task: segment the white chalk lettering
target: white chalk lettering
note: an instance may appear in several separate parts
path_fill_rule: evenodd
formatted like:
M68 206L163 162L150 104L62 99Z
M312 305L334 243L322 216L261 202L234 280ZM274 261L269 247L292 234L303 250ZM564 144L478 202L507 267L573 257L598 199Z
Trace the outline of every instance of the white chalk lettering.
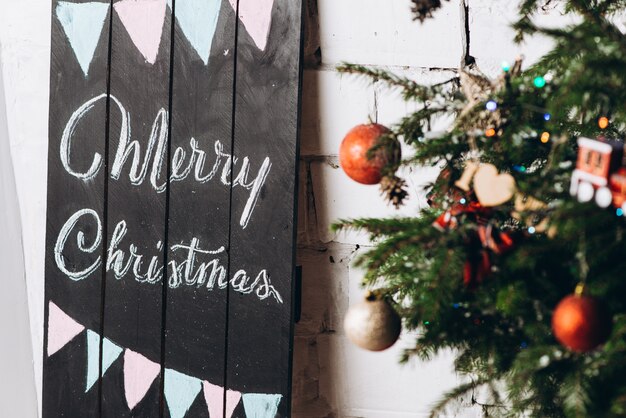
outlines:
M188 243L175 244L170 247L170 254L172 259L168 262L167 277L168 288L174 289L184 286L193 286L211 291L217 288L223 290L230 286L239 293L255 295L260 301L272 297L279 304L284 303L281 295L272 284L267 270L263 269L251 280L251 275L244 269L237 270L231 278L227 278L227 269L218 256L226 252L224 245L214 249L203 249L197 237L192 237ZM152 285L163 281L163 244L160 240L155 247L159 253L151 256L146 270L143 263L149 255L139 253L139 248L146 248L135 243L123 243L129 231L126 220L121 220L115 225L106 250L106 261L103 265L107 272L112 272L116 280L124 280L129 276L137 282ZM68 240L75 232L79 254L72 254L72 262L77 263L81 258L81 253L90 255L98 252L102 245L102 225L98 215L93 209L82 209L73 214L64 225L58 235L54 250L56 264L60 271L73 281L83 280L94 274L102 264L100 255L86 268L76 271L68 268L64 254ZM83 217L93 223L96 228L96 235L91 245L87 245L84 231L75 229Z
M78 211L68 219L59 232L54 249L55 262L60 271L73 281L79 281L85 279L99 268L101 264L101 258L99 255L96 259L90 266L82 270L76 271L69 271L65 262L66 258L64 255L65 246L70 235L81 218L89 216L96 222L96 236L91 246L86 247L85 240L85 236L83 231L77 231L77 246L80 251L90 254L95 252L101 244L102 238L102 226L98 215L93 209L83 209Z
M272 166L269 156L265 157L253 179L249 179L252 163L249 157L238 158L224 151L224 145L218 140L213 145L214 160L210 170L206 172L205 167L209 158L207 152L201 149L198 140L192 136L189 141L189 152L181 146L172 149L170 182L181 181L191 177L200 184L207 183L215 178L221 166L220 183L229 187L232 178L233 188L240 187L250 192L240 218L239 224L243 229L247 228ZM163 107L158 111L151 128L147 143L143 144L139 139L133 139L131 129L131 114L115 96L109 95L111 102L115 104L121 115L121 120L118 144L109 174L111 179L119 181L126 176L131 185L141 186L148 177L153 190L158 193L164 192L168 184L165 161L167 152L168 112ZM101 153L95 152L90 168L83 173L71 168L72 153L75 148L89 145L90 141L78 141L74 138L77 128L81 122L94 108L97 102L108 97L105 93L91 99L77 109L70 118L62 134L60 149L60 159L65 170L71 175L84 181L89 181L96 177L103 165L103 159ZM124 268L134 264L140 265L141 261L128 261ZM115 264L116 271L123 272L122 266Z

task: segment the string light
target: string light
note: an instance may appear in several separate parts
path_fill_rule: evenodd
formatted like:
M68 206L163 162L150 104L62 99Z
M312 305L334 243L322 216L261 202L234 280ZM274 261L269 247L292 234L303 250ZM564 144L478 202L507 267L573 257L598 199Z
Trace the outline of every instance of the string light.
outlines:
M536 232L536 228L532 226L528 228L528 231L530 234L534 234Z
M491 137L495 136L496 132L494 128L490 128L485 131L485 136L487 137Z
M494 111L496 110L498 106L497 107L497 102L496 102L493 100L489 100L486 104L486 109L490 111Z
M543 115L545 121L549 121L551 118L551 114L549 113L545 113L544 116Z
M624 210L622 208L618 208L617 210L616 208L616 215L620 217L624 215Z
M546 82L545 78L541 76L539 76L534 78L533 82L536 88L542 88L545 86Z
M459 202L464 205L464 204L468 203L467 202L465 198L461 198Z
M522 165L516 165L513 167L515 171L520 172L526 172L526 167Z
M598 119L598 125L600 129L605 129L607 128L609 124L609 120L607 117L603 116Z
M501 65L502 70L505 72L509 72L510 70L510 66L508 62L504 61L503 61Z
M541 142L545 144L545 143L549 142L550 138L550 133L548 132L543 132L540 138Z

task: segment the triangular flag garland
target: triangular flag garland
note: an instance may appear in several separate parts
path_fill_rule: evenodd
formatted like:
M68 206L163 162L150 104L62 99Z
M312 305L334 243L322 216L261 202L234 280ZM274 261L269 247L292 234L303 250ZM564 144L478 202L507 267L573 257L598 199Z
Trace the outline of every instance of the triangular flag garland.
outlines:
M224 388L210 383L206 381L203 382L205 400L209 411L209 418L221 418L224 411ZM239 403L241 398L241 393L233 390L228 390L226 393L226 406L224 418L231 418L232 414Z
M47 333L48 337L47 346L47 353L50 357L62 348L86 328L77 322L60 309L57 305L49 301L48 326Z
M83 73L87 77L111 4L102 2L72 3L60 0L56 9L56 15L63 28ZM127 31L133 43L148 63L155 64L162 39L167 6L172 7L172 0L123 0L114 4L114 8ZM219 17L222 0L177 0L176 17L182 31L206 66L207 65ZM266 48L271 25L274 0L228 0L234 10L239 6L239 18L256 45L262 52Z
M166 367L164 385L165 399L172 418L184 418L199 393L203 390L210 418L221 418L224 410L224 388ZM129 409L133 410L143 399L161 370L160 364L153 362L142 355L129 349L124 349L107 338L102 341L102 377L124 351L124 386L125 396ZM263 394L255 393L245 394L227 389L225 414L223 418L230 418L242 398L245 412L247 418L275 418L282 398L281 394ZM47 352L49 357L59 351L86 328L73 319L52 302L49 302L48 325L48 339ZM87 330L87 376L85 393L91 389L99 377L99 351L101 335L91 330Z
M106 18L109 10L110 4L101 2L77 3L72 3L61 1L57 4L56 11L57 17L62 26L85 77L88 76L89 69L99 42Z
M274 4L274 0L228 0L235 11L239 7L239 18L256 45L260 50L264 51L266 47L270 30L272 18L272 9ZM239 2L238 7L236 2Z
M101 341L100 335L93 331L87 329L87 350L88 354L87 359L87 376L85 392L89 391L97 381L99 377L99 369L100 339ZM123 349L105 337L102 343L102 377L113 363L121 354Z
M202 389L202 382L198 379L170 369L165 368L164 394L171 418L183 418Z
M113 5L122 23L125 27L131 39L134 44L144 57L148 63L154 64L156 61L162 37L165 20L166 8L166 0L123 0Z
M131 350L127 349L124 354L124 387L126 400L130 410L133 410L138 403L143 399L153 382L159 374L161 369L160 364L152 362L142 355Z
M208 64L212 43L217 26L221 5L221 0L177 0L175 15L182 31L189 41L191 45L201 58L205 65Z
M278 408L283 395L254 394L242 394L245 412L247 418L275 418Z

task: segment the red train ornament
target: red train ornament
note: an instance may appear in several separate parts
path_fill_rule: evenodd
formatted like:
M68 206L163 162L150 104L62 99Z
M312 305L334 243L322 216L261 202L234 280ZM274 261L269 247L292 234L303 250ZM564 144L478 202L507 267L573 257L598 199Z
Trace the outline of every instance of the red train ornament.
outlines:
M626 212L626 165L624 147L624 143L616 141L602 141L582 137L577 140L579 148L576 168L572 175L570 190L571 195L577 197L578 201L583 202L595 201L598 206L606 208L612 205L616 208L620 208Z

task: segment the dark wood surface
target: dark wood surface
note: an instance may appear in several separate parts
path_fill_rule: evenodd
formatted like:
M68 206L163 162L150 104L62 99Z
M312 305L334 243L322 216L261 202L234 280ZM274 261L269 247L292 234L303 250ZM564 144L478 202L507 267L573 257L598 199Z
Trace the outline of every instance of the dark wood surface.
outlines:
M93 387L86 392L87 340L84 330L51 357L44 354L44 417L208 417L209 413L202 390L191 398L188 412L180 412L167 397L167 372L188 375L193 385L205 382L248 395L248 408L257 394L280 397L276 417L290 417L291 368L294 300L295 208L297 173L302 3L298 0L274 0L267 44L246 17L237 18L237 4L222 0L210 54L200 51L188 16L176 18L176 2L167 7L158 52L155 58L146 55L146 40L137 40L115 6L123 2L113 0L88 75L79 65L55 10L58 0L53 1L46 273L46 330L48 325L48 301L53 303L82 326L105 337L123 350ZM125 356L129 349L159 366L160 372L136 406L129 408ZM90 99L95 99L72 134L71 166L78 172L87 172L97 152L103 163L95 175L87 179L70 174L62 162L61 139L74 112ZM70 271L84 270L100 256L100 264L85 277L72 280L60 268L54 249L62 228L74 213L89 208L72 229L62 253ZM240 400L232 416L246 417L244 401ZM211 17L195 19L195 25L211 28ZM240 0L240 13L247 10L251 0ZM97 217L103 230L97 242ZM136 174L132 163L137 152Z
M298 88L300 75L299 58L300 50L301 3L288 0L276 0L272 12L273 21L281 23L272 25L266 50L260 51L245 30L240 30L238 39L237 80L234 143L235 155L255 156L250 173L257 173L263 158L271 160L271 168L249 222L243 229L239 217L248 202L248 190L234 187L231 229L231 271L246 270L252 283L260 270L266 271L271 290L260 285L253 292L262 295L264 299L249 296L230 289L228 318L227 385L239 388L241 392L285 394L279 405L279 417L290 417L291 345L284 342L293 338L293 302L295 269L294 248L294 213L298 149L296 140L298 127ZM256 379L250 379L247 370L257 369ZM255 0L240 0L240 8L242 3Z
M226 0L221 5L218 22L207 65L187 38L179 20L175 26L172 123L172 155L178 148L185 157L170 188L169 239L170 245L183 245L170 253L172 262L181 267L181 272L168 291L166 311L165 344L165 366L224 388L226 309L226 297L218 282L220 265L225 272L229 257L227 252L230 212L230 188L221 181L227 159L216 155L216 147L224 154L231 155L231 142L233 99L236 14ZM207 409L203 395L199 394L189 412L189 416L206 416ZM197 243L192 266L188 263L189 247L194 239ZM208 28L211 19L203 17L195 23ZM193 149L200 150L192 161ZM216 276L210 277L215 270Z
M80 217L59 252L61 261L68 271L78 272L87 268L103 253L100 245L90 253L82 252L77 241L79 231L84 233L86 247L96 243L98 235L98 223L102 222L105 203L104 183L106 175L102 167L93 179L80 179L66 171L62 158L67 153L61 148L63 135L69 120L85 102L106 92L108 73L109 26L107 17L87 78L77 60L57 14L61 2L54 0L52 4L52 44L50 78L50 97L48 179L46 246L45 318L44 329L48 329L50 301L72 318L80 318L82 325L93 330L100 330L101 325L102 281L102 264L83 280L73 280L61 271L55 258L55 248L63 227L72 216L86 209L94 212ZM84 331L60 350L48 357L48 333L44 332L43 409L45 417L60 417L97 416L99 407L99 392L97 384L85 393L85 381L87 358L86 337ZM87 174L97 154L104 160L106 139L106 108L104 100L100 100L75 128L67 148L71 153L66 162L74 174Z
M162 355L163 305L163 284L167 278L147 277L149 263L154 259L162 267L165 261L167 216L166 210L168 167L168 119L170 92L171 14L166 10L158 52L154 63L148 62L136 45L117 12L113 14L111 53L110 92L128 112L128 146L120 146L120 140L127 135L123 128L123 115L115 99L111 100L109 139L109 170L112 174L108 184L108 237L113 237L114 231L125 222L128 233L120 239L117 249L122 250L124 266L130 261L130 246L134 245L143 262L136 273L135 265L119 277L112 268L106 274L104 317L104 335L124 348L139 353L152 362L160 364ZM157 417L160 409L159 396L146 396L131 412L116 380L103 379L103 397L102 416L114 418L129 417ZM158 393L161 386L162 373L153 382L147 393ZM120 150L131 151L127 159L119 158ZM123 362L115 362L116 371L122 371ZM135 155L139 163L136 170L132 169ZM116 162L120 162L118 175L116 173ZM144 176L134 180L135 173ZM146 159L152 149L152 158ZM139 145L131 147L134 141Z

